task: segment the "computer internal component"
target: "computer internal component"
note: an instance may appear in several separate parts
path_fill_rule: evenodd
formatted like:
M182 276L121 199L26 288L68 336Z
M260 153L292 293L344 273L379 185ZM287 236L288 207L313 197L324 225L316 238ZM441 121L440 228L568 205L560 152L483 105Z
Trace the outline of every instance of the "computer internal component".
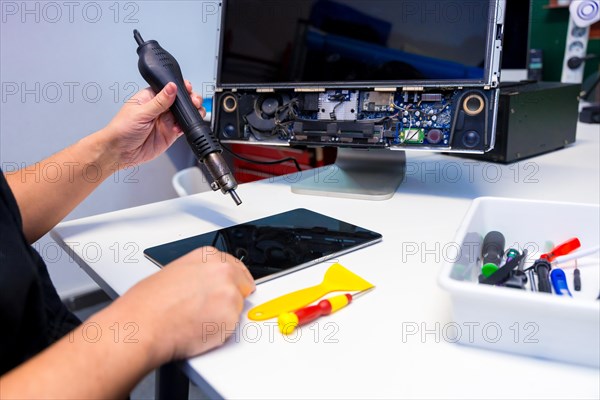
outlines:
M394 99L394 93L378 92L372 91L374 92L366 92L362 95L361 106L361 111L372 112L385 112L391 110Z
M319 95L318 104L319 111L318 115L318 119L323 120L352 120L356 119L357 99L357 91L341 90L336 90L334 91L328 91Z
M401 124L398 124L399 133L398 138L399 136L400 143L411 144L423 144L425 137L425 133L424 129L414 128L400 128Z
M497 90L427 88L389 91L363 91L355 89L343 90L339 89L320 92L297 92L290 89L267 93L240 90L218 93L215 97L215 131L221 139L267 144L308 145L332 145L342 147L379 147L384 148L471 151L481 153L489 148L492 141L492 129L493 119L490 113L497 99Z

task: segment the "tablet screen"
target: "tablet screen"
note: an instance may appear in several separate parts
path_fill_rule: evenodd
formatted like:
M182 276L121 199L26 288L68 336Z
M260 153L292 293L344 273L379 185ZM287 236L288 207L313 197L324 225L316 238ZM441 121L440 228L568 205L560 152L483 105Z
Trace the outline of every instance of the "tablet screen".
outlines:
M161 267L197 248L205 246L213 246L242 260L258 283L324 261L333 257L380 241L382 237L379 233L305 209L296 209L279 214L150 248L144 251L145 256Z

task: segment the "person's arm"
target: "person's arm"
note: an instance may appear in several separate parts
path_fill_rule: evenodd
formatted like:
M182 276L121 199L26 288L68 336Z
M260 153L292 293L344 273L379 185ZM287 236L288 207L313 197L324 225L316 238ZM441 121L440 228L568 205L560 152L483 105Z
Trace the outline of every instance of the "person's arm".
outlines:
M104 310L94 315L74 331L35 357L0 378L0 397L8 399L17 398L124 398L139 380L153 369L171 360L185 358L205 352L223 343L234 329L243 308L244 298L255 289L254 281L242 262L213 248L201 248L173 262L155 274L139 283Z
M173 116L168 110L176 98L177 85L170 83L156 97L150 89L141 90L127 102L115 117L105 128L82 139L73 145L36 164L5 175L16 199L22 216L24 233L29 242L33 243L55 226L103 181L117 171L153 159L166 150L182 133ZM192 94L193 103L203 112L200 95ZM191 83L186 82L187 90L192 93Z

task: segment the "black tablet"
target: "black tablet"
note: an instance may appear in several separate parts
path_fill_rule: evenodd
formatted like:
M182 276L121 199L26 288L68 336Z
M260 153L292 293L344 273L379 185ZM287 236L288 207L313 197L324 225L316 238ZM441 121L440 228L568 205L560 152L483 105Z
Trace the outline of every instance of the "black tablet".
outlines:
M305 209L296 209L271 216L146 249L144 255L159 266L163 266L197 248L205 246L213 246L242 260L249 269L257 284L274 278L363 247L382 241L382 234Z

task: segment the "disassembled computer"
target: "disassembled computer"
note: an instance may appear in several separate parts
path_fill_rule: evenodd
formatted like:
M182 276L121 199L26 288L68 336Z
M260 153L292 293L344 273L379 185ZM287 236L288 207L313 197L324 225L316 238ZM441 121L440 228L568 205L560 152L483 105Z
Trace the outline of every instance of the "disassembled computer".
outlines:
M213 112L213 130L222 142L277 145L330 146L353 148L481 153L493 149L498 107L504 0L228 0L219 3L221 18Z

